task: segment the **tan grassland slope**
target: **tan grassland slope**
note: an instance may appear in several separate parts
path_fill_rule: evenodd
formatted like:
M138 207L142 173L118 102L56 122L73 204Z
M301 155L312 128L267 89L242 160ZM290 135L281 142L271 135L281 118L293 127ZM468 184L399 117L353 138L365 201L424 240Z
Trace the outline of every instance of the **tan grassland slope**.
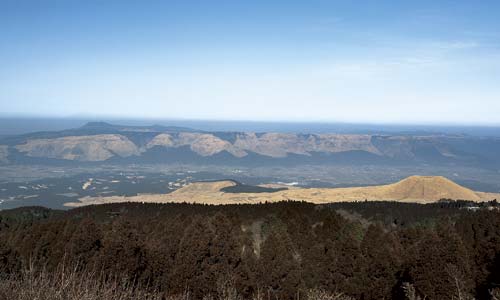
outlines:
M321 203L355 201L374 201L381 200L406 202L429 203L435 202L441 199L470 200L479 202L500 199L500 194L477 192L461 186L446 178L439 176L411 176L396 183L378 186L343 188L297 188L270 193L226 193L219 191L225 187L235 185L233 181L203 182L192 183L169 194L142 194L130 197L120 196L98 197L81 197L79 202L66 203L66 206L78 206L119 202L142 202L159 203L182 202L212 204L228 204L274 202L288 200L308 201L314 203Z

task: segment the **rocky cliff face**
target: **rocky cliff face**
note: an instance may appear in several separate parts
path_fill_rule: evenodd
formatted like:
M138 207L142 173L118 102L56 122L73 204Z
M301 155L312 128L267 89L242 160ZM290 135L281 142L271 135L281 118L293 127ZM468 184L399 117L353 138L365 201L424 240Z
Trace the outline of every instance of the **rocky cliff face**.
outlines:
M376 159L387 161L416 161L437 163L458 161L472 163L500 165L496 150L500 150L500 139L496 138L479 139L463 136L417 135L325 134L268 133L236 132L215 133L156 126L140 128L108 125L104 126L94 125L60 132L38 133L12 138L2 143L10 146L0 146L0 161L7 162L12 149L28 157L57 159L69 161L87 161L91 162L132 158L137 162L154 152L153 159L160 162L167 158L174 163L179 156L188 161L193 160L213 163L216 160L246 161L261 159L266 163L273 161L285 162L292 159L294 164L302 161L310 163L319 157L321 164L330 161L348 160L355 161L364 159L364 163Z
M140 154L138 147L127 138L121 135L113 134L101 134L103 135L81 136L72 136L49 139L36 139L28 140L25 144L17 145L15 148L19 151L31 157L42 157L67 160L90 161L103 161L115 156L126 157Z
M285 157L289 154L309 155L313 152L323 152L334 153L350 151L364 151L376 154L380 154L377 148L371 143L371 136L367 135L344 135L334 134L304 135L284 133L266 133L258 136L254 133L244 133L238 135L234 145L239 148L266 156L275 157Z
M70 136L51 139L28 139L26 143L14 146L17 150L31 157L43 157L59 159L85 161L103 161L115 156L126 157L134 155L138 156L154 147L169 148L175 148L187 146L196 154L206 157L225 151L237 158L245 157L251 152L264 156L275 158L283 158L290 154L304 155L308 156L315 152L336 153L350 151L364 151L379 155L383 155L371 142L371 135L340 135L336 134L306 135L275 133L267 133L260 135L253 133L242 133L238 134L234 143L229 142L209 133L181 132L177 134L159 133L144 145L137 145L125 136L117 134L109 134L82 136Z
M457 157L457 153L438 136L391 136L344 134L304 134L282 133L236 133L233 141L225 140L209 133L180 133L176 135L161 133L156 136L146 145L146 149L150 149L156 146L166 148L172 148L184 146L189 146L193 152L206 157L226 151L235 157L242 158L252 153L271 158L285 158L291 154L309 156L318 153L332 154L345 152L358 151L369 153L374 155L391 159L414 159L423 154L450 158Z

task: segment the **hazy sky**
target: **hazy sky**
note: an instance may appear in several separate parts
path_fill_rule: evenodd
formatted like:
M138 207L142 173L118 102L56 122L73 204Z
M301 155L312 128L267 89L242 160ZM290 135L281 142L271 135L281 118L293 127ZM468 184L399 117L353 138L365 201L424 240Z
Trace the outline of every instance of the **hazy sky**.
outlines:
M355 122L500 124L500 1L414 1L292 1L288 0L216 1L140 1L0 0L0 114L72 116L105 116L128 117Z

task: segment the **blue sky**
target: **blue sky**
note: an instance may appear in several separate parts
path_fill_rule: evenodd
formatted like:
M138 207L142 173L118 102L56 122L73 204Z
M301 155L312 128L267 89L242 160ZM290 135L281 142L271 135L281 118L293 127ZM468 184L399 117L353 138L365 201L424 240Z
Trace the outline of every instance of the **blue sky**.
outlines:
M395 123L500 124L500 1L494 1L177 1L49 1L0 0L0 113L4 115L73 116L197 119Z

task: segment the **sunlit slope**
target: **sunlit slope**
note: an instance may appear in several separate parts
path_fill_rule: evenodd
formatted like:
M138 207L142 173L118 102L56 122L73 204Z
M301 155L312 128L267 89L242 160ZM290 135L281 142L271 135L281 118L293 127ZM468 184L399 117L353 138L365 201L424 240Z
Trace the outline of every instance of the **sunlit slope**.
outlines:
M94 164L99 161L115 164L171 164L196 164L249 166L319 165L404 165L408 166L426 164L446 166L470 166L496 170L500 169L500 160L497 154L500 150L500 137L480 137L461 135L432 134L346 133L316 133L242 132L213 132L168 126L130 126L116 125L99 122L91 122L79 128L47 132L37 132L0 138L0 164L70 164Z
M343 188L298 188L268 193L226 193L221 191L222 188L237 184L232 181L202 182L193 183L168 194L141 194L136 196L84 197L78 202L67 203L66 206L77 206L118 202L152 202L156 203L179 202L214 204L226 204L272 202L288 200L301 200L316 203L351 201L375 201L380 200L425 203L435 202L441 199L470 200L479 202L500 199L500 194L477 192L459 185L444 177L438 176L411 176L396 183L378 186Z
M450 199L460 199L477 201L481 201L481 197L475 192L469 189L459 185L452 181L444 177L438 176L411 176L397 183L381 187L382 194L392 199L399 200L407 200L407 201L424 199L422 200L435 201L445 198Z

